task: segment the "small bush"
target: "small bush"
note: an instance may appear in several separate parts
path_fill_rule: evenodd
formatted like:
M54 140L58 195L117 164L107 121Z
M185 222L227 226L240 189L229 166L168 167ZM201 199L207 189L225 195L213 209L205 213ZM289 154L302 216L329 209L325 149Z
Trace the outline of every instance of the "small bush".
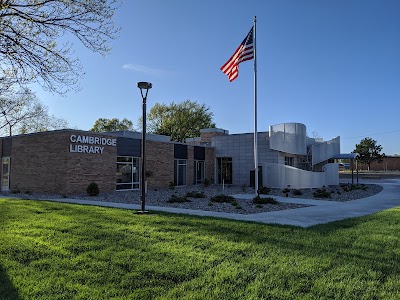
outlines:
M281 191L284 193L289 193L290 191L290 189L288 188L286 188Z
M239 205L238 205L234 207L236 208L234 209L238 209L238 210L243 208Z
M241 191L244 192L246 192L247 188L247 187L244 183L241 187Z
M292 192L293 195L299 196L303 194L304 193L300 190L296 189L295 188Z
M208 204L208 206L213 206L213 205L212 201L209 201Z
M176 185L175 182L171 182L173 181L169 182L168 186L170 190L174 190Z
M236 200L235 199L234 197L222 194L215 196L211 198L212 203L213 202L222 203L231 203Z
M87 191L88 196L98 196L100 191L99 192L99 188L97 184L98 183L92 182L88 185L86 192Z
M22 192L18 189L14 189L14 191L13 189L11 193L14 194L18 194Z
M255 196L252 201L255 204L278 204L278 201L277 201L273 198L272 197L262 198L259 196Z
M259 193L262 194L268 194L271 190L271 189L265 186L264 186L260 188L259 189Z
M263 208L263 205L259 204L258 204L254 207L259 208Z
M331 198L331 193L324 188L322 189L318 189L313 193L313 197L318 198Z
M32 192L30 191L26 191L25 194L30 195L32 195Z
M167 202L172 203L179 203L192 202L189 200L184 196L180 196L172 195L168 201L167 199Z
M205 178L203 182L204 186L207 187L211 184L210 180L206 178Z
M236 206L235 207L239 205L237 201L238 200L234 200L231 202L232 206Z
M191 191L193 192L188 192L186 193L186 197L191 198L204 198L206 197L204 193L205 192L201 192Z

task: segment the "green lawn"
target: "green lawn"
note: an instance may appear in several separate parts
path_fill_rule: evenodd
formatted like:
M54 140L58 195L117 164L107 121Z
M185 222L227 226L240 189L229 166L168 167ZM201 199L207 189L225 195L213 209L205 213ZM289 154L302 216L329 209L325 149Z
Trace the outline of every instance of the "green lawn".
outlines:
M400 208L391 209L371 216L347 220L305 229L288 226L268 225L181 215L163 214L136 215L133 211L35 201L0 199L0 299L272 299L400 299Z

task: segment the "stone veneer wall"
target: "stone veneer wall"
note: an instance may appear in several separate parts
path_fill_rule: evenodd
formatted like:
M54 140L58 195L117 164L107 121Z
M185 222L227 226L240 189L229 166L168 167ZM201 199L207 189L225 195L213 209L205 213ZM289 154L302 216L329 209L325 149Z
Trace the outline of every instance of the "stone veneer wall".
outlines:
M146 140L146 170L152 172L152 177L147 178L148 184L148 188L153 189L153 188L168 187L169 183L174 181L174 144L170 143L165 143Z

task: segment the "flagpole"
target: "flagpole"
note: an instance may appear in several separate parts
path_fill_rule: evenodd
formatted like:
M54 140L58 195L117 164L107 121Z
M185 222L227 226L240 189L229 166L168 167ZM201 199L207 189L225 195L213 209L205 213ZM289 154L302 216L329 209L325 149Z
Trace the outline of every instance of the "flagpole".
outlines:
M255 193L258 194L259 187L258 186L258 144L257 123L257 73L256 52L256 16L254 16L253 35L254 57L254 155L255 185Z

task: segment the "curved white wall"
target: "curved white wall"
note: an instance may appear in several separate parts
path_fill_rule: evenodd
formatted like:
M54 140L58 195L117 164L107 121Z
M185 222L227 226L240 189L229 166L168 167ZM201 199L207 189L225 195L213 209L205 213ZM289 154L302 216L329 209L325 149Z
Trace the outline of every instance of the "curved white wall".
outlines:
M335 139L315 144L312 145L312 165L315 165L319 163L327 160L339 154L340 154L340 137L333 138Z
M263 177L263 185L272 188L285 188L287 187L299 189L304 188L318 188L330 185L338 185L339 183L338 164L334 163L324 165L324 172L316 172L308 171L280 164L270 163L263 164L263 169L267 171Z
M270 149L288 153L293 154L304 155L307 153L306 142L306 125L299 123L284 123L271 126L269 130L270 145Z

